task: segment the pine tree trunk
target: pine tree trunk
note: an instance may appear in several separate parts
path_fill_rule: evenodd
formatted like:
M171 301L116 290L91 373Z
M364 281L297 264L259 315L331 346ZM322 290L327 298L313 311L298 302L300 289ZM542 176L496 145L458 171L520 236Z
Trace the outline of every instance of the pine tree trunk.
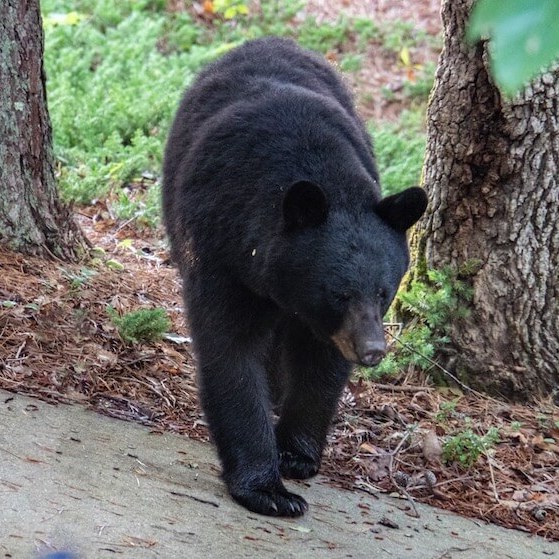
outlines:
M442 11L445 45L440 60L428 114L428 142L425 166L425 184L430 196L429 213L417 233L419 257L430 268L458 268L475 262L477 272L470 278L475 292L470 317L453 323L451 336L452 356L442 363L452 369L468 384L515 399L531 399L547 394L559 385L559 77L558 71L545 74L512 101L503 99L489 77L486 45L468 46L462 38L473 0L444 0Z
M85 239L75 223L69 210L58 201L53 165L51 128L47 109L43 63L43 34L38 0L0 0L0 242L10 248L21 252L72 260L84 245Z

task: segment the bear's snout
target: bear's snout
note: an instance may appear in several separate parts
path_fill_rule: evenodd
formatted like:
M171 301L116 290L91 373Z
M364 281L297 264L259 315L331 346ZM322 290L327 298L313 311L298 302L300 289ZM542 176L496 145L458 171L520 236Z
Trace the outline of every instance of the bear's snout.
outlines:
M359 362L363 365L372 367L379 364L386 354L386 343L383 341L368 341L363 344L363 347L357 349L357 355Z
M373 303L362 303L356 302L350 306L341 327L331 338L338 349L348 361L370 367L378 365L385 355L387 347L384 337L384 330L380 311Z

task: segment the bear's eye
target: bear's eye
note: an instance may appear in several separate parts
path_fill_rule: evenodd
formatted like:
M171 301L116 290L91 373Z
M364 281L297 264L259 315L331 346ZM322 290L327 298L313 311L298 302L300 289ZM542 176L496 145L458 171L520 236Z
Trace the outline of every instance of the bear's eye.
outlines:
M335 294L335 298L336 302L341 303L346 303L350 300L351 296L350 294L346 292L341 292L343 293L339 293Z
M388 297L388 293L386 289L383 288L379 289L377 296L378 295L379 300L383 301L387 301Z

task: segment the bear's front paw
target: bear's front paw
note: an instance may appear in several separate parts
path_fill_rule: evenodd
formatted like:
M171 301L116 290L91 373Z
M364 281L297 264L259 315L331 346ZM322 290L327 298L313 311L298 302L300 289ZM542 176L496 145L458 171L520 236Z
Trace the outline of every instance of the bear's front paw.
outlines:
M302 497L287 490L282 486L266 489L231 489L230 492L232 497L240 504L249 510L253 512L269 516L296 517L301 516L308 510L308 504Z
M280 451L280 473L284 478L293 479L307 479L314 476L318 473L321 461L312 459L299 453L290 451Z

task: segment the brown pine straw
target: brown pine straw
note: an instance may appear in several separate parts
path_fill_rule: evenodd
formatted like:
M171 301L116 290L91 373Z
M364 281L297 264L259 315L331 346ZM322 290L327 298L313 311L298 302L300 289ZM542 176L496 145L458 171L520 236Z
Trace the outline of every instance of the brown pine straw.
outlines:
M135 231L122 225L115 235L117 224L100 213L79 218L93 244L105 250L105 255L81 264L66 264L23 256L0 249L0 387L13 392L24 393L54 403L78 403L121 420L140 422L155 431L169 431L204 441L209 436L197 403L194 360L189 343L160 342L133 345L122 342L106 311L108 304L121 313L142 308L165 307L172 321L172 332L188 338L182 315L180 286L161 237L148 240L138 238ZM503 403L463 389L439 389L431 384L428 376L409 370L396 379L386 379L378 386L356 378L344 393L321 468L332 484L352 490L397 493L407 498L410 515L416 515L414 500L559 541L559 410L550 399L531 406ZM437 460L428 464L423 452L423 439L428 432L433 430L441 441L467 428L467 417L474 432L482 436L492 427L498 427L501 440L478 459L477 463L468 470ZM442 402L456 401L455 411L440 414ZM125 266L123 271L113 270L105 264L111 258Z

